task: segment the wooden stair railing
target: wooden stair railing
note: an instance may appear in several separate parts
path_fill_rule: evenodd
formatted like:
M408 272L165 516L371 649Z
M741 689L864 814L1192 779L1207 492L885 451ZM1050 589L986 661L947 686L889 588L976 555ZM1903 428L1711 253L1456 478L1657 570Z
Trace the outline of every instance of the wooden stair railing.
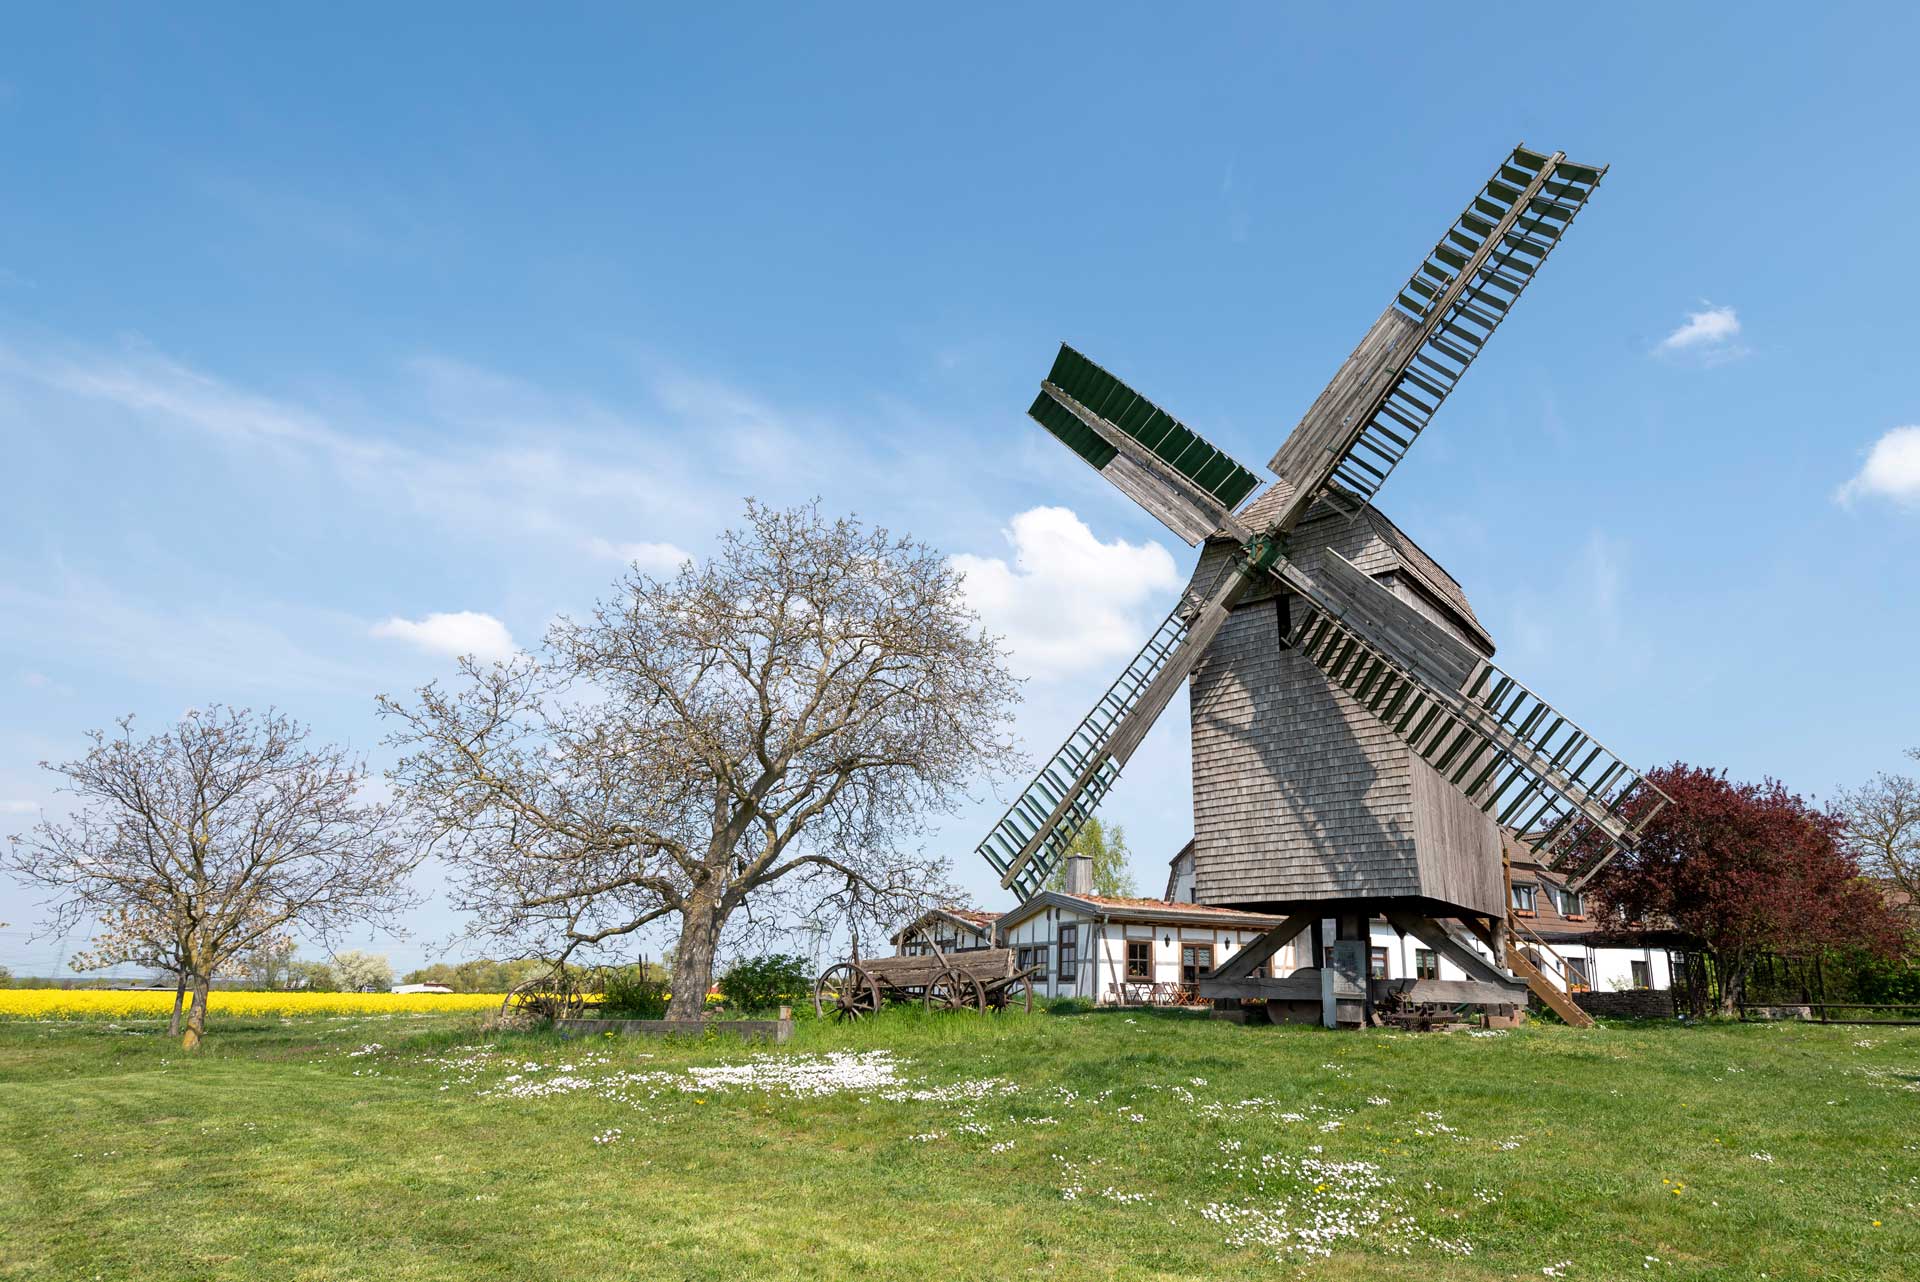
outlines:
M1508 918L1507 951L1509 968L1526 980L1530 989L1551 1009L1573 1028L1591 1028L1595 1022L1592 1016L1579 1006L1572 995L1571 976L1552 948L1523 921L1510 911ZM1532 962L1521 948L1522 941L1530 945L1546 965L1542 967ZM1549 969L1559 971L1558 977L1548 974Z
M1584 1029L1594 1027L1594 1018L1578 1005L1571 993L1571 985L1566 982L1564 966L1559 966L1557 956L1546 942L1510 912L1508 916L1505 959L1508 969L1527 983L1529 990L1571 1027ZM1563 972L1558 981L1541 967L1534 964L1522 950L1522 941L1533 946L1540 957ZM1490 933L1475 920L1473 932L1491 947Z

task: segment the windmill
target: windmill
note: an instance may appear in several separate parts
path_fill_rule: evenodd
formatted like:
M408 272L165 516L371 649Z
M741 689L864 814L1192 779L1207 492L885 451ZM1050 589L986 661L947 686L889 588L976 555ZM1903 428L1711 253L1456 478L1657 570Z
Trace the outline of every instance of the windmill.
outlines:
M1063 345L1028 414L1191 546L1205 544L1194 584L977 848L1022 899L1039 889L1170 700L1195 669L1196 875L1199 901L1285 914L1282 926L1213 972L1204 996L1268 998L1271 1009L1348 1023L1373 1018L1376 987L1367 982L1367 922L1376 915L1457 963L1469 980L1403 983L1386 997L1405 1010L1440 1004L1512 1007L1531 985L1577 1023L1585 1018L1511 945L1501 842L1519 838L1546 868L1567 868L1575 890L1625 847L1666 800L1644 777L1491 661L1492 645L1459 595L1452 612L1428 588L1445 576L1372 508L1372 500L1517 300L1606 172L1518 146L1507 156L1370 328L1268 463L1278 480L1250 504L1258 477L1074 349ZM1269 661L1264 709L1216 734L1201 685L1235 679L1235 653L1252 645ZM1280 980L1252 974L1277 949L1309 929L1318 948L1323 917L1337 922L1333 961ZM1396 544L1407 573L1382 580L1354 563L1356 528ZM1304 710L1319 709L1344 742L1288 740ZM1200 811L1201 774L1226 769L1233 805ZM1511 971L1486 963L1446 922L1462 923ZM1334 810L1371 830L1333 822Z

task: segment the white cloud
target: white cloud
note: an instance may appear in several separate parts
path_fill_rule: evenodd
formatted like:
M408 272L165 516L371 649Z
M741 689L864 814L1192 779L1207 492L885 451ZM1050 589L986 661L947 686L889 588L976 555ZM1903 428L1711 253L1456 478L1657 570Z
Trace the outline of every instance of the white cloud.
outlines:
M0 344L0 396L12 391L54 394L35 407L37 415L77 432L134 426L186 433L304 470L324 466L351 487L390 506L499 538L525 534L577 546L589 540L591 527L614 517L673 527L705 516L724 500L751 487L692 475L661 446L667 435L684 427L669 414L662 423L635 419L583 398L550 394L537 387L449 361L421 358L404 363L402 393L424 403L371 413L356 402L302 404L259 395L141 347L110 353L24 350Z
M526 538L623 559L626 547L644 549L657 565L681 549L659 536L688 529L710 530L749 493L777 504L817 496L942 494L947 515L1005 477L999 461L986 453L928 448L912 443L967 438L980 428L883 396L858 406L791 412L723 382L648 363L643 390L618 404L549 388L449 359L422 356L403 360L396 384L371 402L357 389L318 388L292 400L263 395L135 344L111 351L21 346L0 340L0 399L20 421L50 424L68 436L98 437L110 432L177 433L308 476L318 468L389 513L430 520L490 540L523 543ZM610 528L634 536L626 543L597 535Z
M1722 359L1744 354L1745 349L1736 343L1742 330L1735 308L1729 306L1715 307L1708 305L1703 310L1689 313L1682 324L1659 343L1657 350L1663 353L1686 354L1707 359Z
M18 815L39 813L40 808L37 802L23 800L0 800L0 814Z
M966 594L992 630L1005 637L1017 669L1031 676L1057 677L1131 658L1183 582L1171 555L1157 543L1100 542L1073 511L1060 507L1039 507L1017 514L1004 532L1013 552L1010 559L955 555L952 563L966 575Z
M586 549L597 557L636 566L643 572L662 575L673 573L685 562L694 559L692 554L669 542L617 542L596 536L585 540Z
M1903 503L1920 504L1920 426L1900 426L1888 431L1875 442L1859 472L1838 490L1836 497L1843 505L1862 495L1886 497Z
M372 636L402 640L430 653L452 657L471 655L483 661L504 660L514 653L514 644L508 629L500 620L488 614L470 611L431 613L418 621L395 617L375 625L371 630Z

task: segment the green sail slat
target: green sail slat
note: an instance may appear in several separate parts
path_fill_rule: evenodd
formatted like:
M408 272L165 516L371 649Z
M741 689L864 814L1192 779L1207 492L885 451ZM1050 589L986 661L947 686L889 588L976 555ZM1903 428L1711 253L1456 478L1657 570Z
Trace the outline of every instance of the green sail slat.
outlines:
M1134 439L1155 456L1231 509L1236 506L1258 485L1258 478L1241 464L1075 350L1063 344L1047 379L1076 401ZM1028 414L1096 468L1104 467L1113 459L1113 448L1042 391Z

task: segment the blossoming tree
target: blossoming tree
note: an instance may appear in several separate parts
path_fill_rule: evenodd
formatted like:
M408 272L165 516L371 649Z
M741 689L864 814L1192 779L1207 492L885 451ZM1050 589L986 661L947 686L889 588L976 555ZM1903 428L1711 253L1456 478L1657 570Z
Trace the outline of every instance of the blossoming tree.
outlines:
M911 851L929 816L952 808L979 774L1015 764L1005 719L1018 694L999 647L964 601L959 573L932 548L849 519L827 520L815 504L781 511L748 501L746 526L725 535L715 556L660 579L633 568L588 618L558 620L539 651L488 666L466 659L454 687L425 686L414 701L380 700L404 757L392 776L404 796L428 819L476 933L521 955L565 958L660 924L676 936L671 1018L698 1018L724 930L743 917L762 925L834 908L844 916L877 920L904 914L946 891L945 861Z
M388 923L413 900L405 880L415 856L397 807L363 797L368 768L335 746L309 747L309 729L272 710L264 714L217 706L190 712L160 734L136 738L131 717L121 719L117 736L94 730L91 748L78 759L42 766L60 776L77 803L68 821L46 820L12 841L0 867L53 894L47 929L62 934L88 921L101 923L88 963L132 962L173 969L192 990L182 1042L190 1050L202 1042L210 983L220 973L237 969L249 950L291 928L322 942L344 927Z

